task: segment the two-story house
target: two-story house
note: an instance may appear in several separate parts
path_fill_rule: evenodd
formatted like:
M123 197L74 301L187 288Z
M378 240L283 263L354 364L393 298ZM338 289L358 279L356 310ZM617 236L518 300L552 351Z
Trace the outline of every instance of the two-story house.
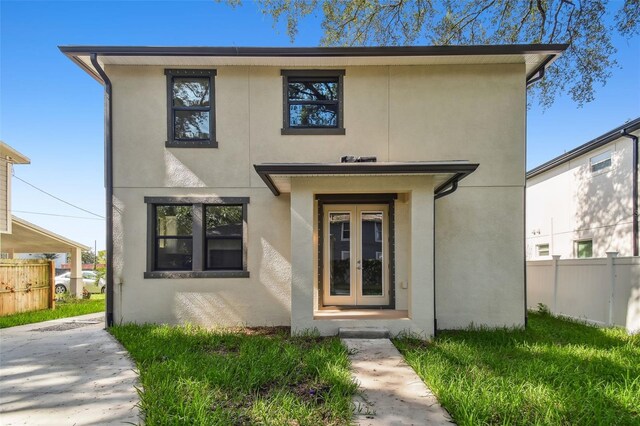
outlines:
M526 176L527 180L527 259L532 260L550 259L552 255L559 255L562 259L606 257L606 252L618 252L620 256L638 256L640 242L638 227L638 139L640 135L640 118L636 118L529 171Z
M429 338L438 329L463 328L472 323L493 326L522 326L526 319L524 222L526 90L567 46L563 45L507 45L503 46L305 48L65 46L60 50L105 87L108 271L107 322L143 322L194 323L209 326L256 325L291 325L293 332L315 329L324 335L336 333L341 327L383 327L394 333L408 330Z

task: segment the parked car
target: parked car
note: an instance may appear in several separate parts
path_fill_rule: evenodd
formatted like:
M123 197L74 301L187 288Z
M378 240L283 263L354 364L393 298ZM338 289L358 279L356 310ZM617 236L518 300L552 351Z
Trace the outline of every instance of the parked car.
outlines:
M105 293L106 283L105 278L100 278L99 281L95 271L82 271L83 287L90 293ZM61 294L70 291L70 281L71 273L67 272L55 277L55 294Z

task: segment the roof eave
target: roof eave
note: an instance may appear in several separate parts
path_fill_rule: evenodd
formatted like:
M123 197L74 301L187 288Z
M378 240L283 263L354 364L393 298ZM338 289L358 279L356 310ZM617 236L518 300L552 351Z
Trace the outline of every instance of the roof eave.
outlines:
M416 175L439 174L453 174L452 179L459 181L475 171L479 165L478 163L460 162L424 163L416 162L408 162L406 163L280 163L254 164L254 169L274 195L278 196L282 193L273 180L271 176L306 176L310 175L317 176L341 176L374 175ZM447 184L437 188L435 193L446 188Z
M638 117L592 140L548 161L534 168L526 173L526 180L543 173L603 146L621 137L621 131L633 132L640 129L640 117Z

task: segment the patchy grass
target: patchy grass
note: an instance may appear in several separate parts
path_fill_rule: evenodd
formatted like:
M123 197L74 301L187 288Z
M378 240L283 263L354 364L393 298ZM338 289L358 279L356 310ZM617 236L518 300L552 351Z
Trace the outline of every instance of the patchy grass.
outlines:
M110 328L111 332L128 350L138 365L143 389L139 392L146 425L189 424L251 425L256 424L287 425L348 425L352 415L351 399L358 388L350 376L347 350L337 338L322 338L315 336L290 337L288 328L255 328L229 329L211 331L191 326L183 327L152 325L123 325Z
M524 330L482 330L442 332L433 342L427 344L411 338L401 338L394 341L409 363L431 388L459 425L497 424L596 425L640 425L640 336L627 336L623 329L603 329L538 313L530 313L528 329Z
M48 309L14 314L0 317L0 328L3 328L52 320L105 311L105 298L104 294L93 294L90 299L78 299L66 298L56 302L56 308L53 310Z

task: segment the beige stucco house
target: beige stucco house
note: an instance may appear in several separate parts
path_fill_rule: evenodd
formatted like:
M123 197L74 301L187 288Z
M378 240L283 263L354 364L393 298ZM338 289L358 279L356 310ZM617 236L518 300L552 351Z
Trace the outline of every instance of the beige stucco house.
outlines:
M526 90L567 46L563 45L511 45L503 46L318 48L255 48L66 46L60 50L105 87L108 242L109 257L107 323L134 322L194 323L209 326L250 325L291 325L293 332L315 329L324 334L334 334L342 327L383 327L394 333L408 330L429 338L438 329L462 328L472 324L519 326L525 323L525 252L524 223Z
M576 148L533 169L527 173L527 216L526 224L527 260L551 259L552 254L565 259L598 257L605 258L607 252L617 252L620 257L638 256L639 245L638 224L638 140L640 136L640 117L621 125Z

